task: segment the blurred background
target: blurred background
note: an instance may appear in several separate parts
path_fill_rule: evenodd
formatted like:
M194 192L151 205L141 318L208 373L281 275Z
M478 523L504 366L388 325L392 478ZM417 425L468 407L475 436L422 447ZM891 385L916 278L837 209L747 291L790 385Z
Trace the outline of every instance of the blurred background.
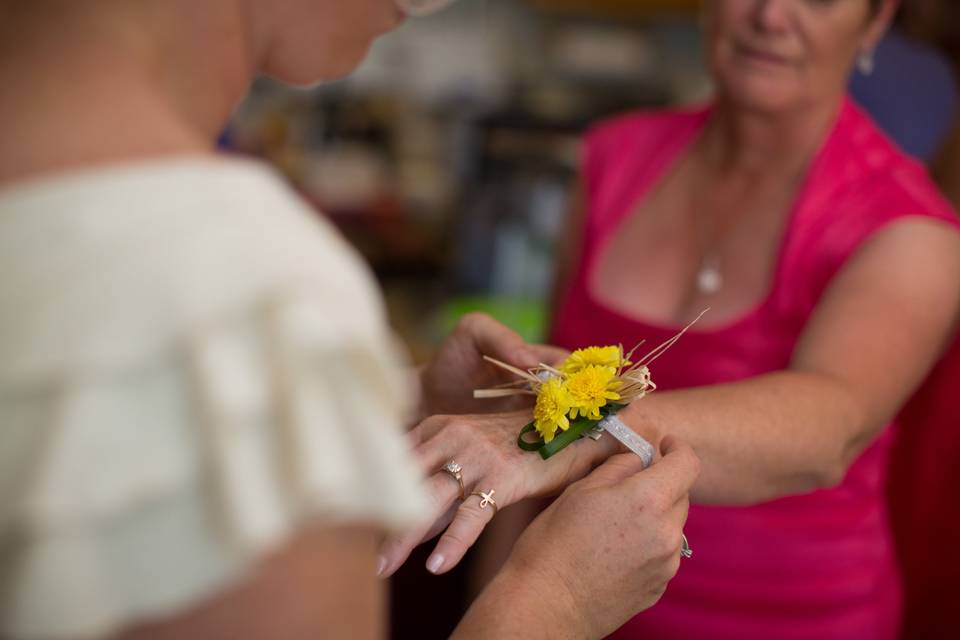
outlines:
M462 313L485 310L535 342L544 338L552 286L551 255L567 210L569 189L577 173L579 135L595 120L630 109L694 103L705 100L712 90L702 61L697 0L465 0L429 19L413 20L378 42L360 71L347 80L307 90L294 90L261 80L238 110L220 142L225 149L269 160L321 214L332 220L369 261L384 289L394 327L416 360L422 362ZM955 1L906 0L896 30L878 49L875 74L851 79L854 94L898 143L933 168L946 192L960 197L960 135L957 126L956 64L960 50L960 22ZM447 637L479 583L469 577L470 563L440 579L423 570L426 553L406 565L394 580L393 637Z
M384 286L395 328L420 361L460 313L474 309L488 310L534 340L543 336L545 299L551 287L551 250L566 211L568 188L576 173L578 137L588 124L613 112L703 99L709 91L700 56L695 0L681 2L464 0L436 16L412 21L378 41L362 68L348 80L300 92L265 81L258 83L224 135L223 146L265 158L275 165L320 212L332 219L367 258Z

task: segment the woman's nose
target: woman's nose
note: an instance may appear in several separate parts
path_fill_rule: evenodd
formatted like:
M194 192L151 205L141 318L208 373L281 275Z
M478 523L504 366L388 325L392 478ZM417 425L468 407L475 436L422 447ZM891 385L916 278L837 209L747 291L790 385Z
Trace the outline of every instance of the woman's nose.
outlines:
M769 33L776 33L785 31L788 27L792 7L790 5L797 0L755 0L752 17L754 25L758 31Z

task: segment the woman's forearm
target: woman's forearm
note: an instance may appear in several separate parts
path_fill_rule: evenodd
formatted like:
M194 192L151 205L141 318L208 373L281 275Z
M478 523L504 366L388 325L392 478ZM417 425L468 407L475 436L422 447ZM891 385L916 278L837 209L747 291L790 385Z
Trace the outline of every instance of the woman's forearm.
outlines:
M556 587L556 581L542 580L535 572L514 570L509 564L504 568L473 603L453 634L451 640L491 640L507 638L523 638L527 640L549 640L582 639L592 635L582 626L583 618L575 614L579 611L568 595Z
M691 444L702 460L702 472L692 492L693 500L700 503L749 504L834 485L840 482L849 464L874 436L877 428L870 425L855 399L840 382L821 375L790 371L781 371L734 383L674 391L659 391L631 405L619 414L625 423L656 446L664 435L674 435Z
M883 421L871 420L842 382L821 374L781 371L732 383L673 391L656 391L618 413L623 422L658 449L663 436L673 435L690 444L702 460L702 472L691 494L695 502L710 504L751 504L839 484L850 463L872 440ZM598 441L582 439L547 462L565 466L566 472L556 491L581 478L610 456L627 450L607 434Z

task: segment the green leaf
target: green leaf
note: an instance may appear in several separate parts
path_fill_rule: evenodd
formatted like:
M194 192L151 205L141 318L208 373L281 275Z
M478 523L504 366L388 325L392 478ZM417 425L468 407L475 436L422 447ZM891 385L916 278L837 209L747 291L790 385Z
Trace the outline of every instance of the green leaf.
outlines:
M598 420L581 417L571 422L570 426L567 430L560 433L549 443L544 444L538 451L542 458L546 460L577 440L584 434L595 427L600 422Z
M566 431L562 431L549 443L545 443L543 439L539 437L534 441L525 440L524 436L529 433L535 431L535 424L532 422L528 424L519 432L517 442L518 446L525 451L538 452L545 461L583 436L587 432L596 427L602 418L615 413L626 405L612 404L600 408L601 419L591 419L581 416L571 422L570 426Z
M545 444L542 438L538 437L537 441L527 441L522 437L531 431L535 431L535 425L532 421L524 427L519 433L517 443L520 448L526 451L531 451L529 452L538 451Z

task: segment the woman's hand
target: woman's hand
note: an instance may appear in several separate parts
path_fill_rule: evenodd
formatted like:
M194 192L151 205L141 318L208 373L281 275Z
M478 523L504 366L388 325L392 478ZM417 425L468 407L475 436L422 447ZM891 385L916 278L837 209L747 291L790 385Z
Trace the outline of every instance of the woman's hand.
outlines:
M504 411L531 404L532 397L523 396L501 400L478 400L473 398L473 389L487 388L516 379L514 375L484 360L485 355L525 370L541 363L552 364L561 360L569 353L565 350L545 345L529 345L516 333L487 315L473 312L464 316L442 345L433 358L420 372L421 402L417 416L417 422L436 414L462 414Z
M432 507L432 515L429 522L401 537L388 540L381 549L380 574L388 577L400 567L416 545L444 532L427 562L428 571L439 574L453 569L495 514L493 508L480 508L481 498L470 494L475 491L495 491L493 497L499 510L526 498L553 495L582 477L601 461L620 450L619 443L609 436L597 441L588 439L577 441L546 461L534 453L521 450L516 443L519 432L532 418L529 409L507 413L460 416L432 416L410 431L414 454L428 478L426 485ZM452 475L442 470L443 465L452 460L460 464L466 499L460 502L460 486Z
M503 570L473 605L454 634L454 638L514 637L537 638L599 638L608 635L631 617L656 603L679 568L682 530L688 511L688 493L699 472L699 461L691 448L667 437L662 445L663 456L646 471L635 454L616 455L568 489L530 525L519 539Z

